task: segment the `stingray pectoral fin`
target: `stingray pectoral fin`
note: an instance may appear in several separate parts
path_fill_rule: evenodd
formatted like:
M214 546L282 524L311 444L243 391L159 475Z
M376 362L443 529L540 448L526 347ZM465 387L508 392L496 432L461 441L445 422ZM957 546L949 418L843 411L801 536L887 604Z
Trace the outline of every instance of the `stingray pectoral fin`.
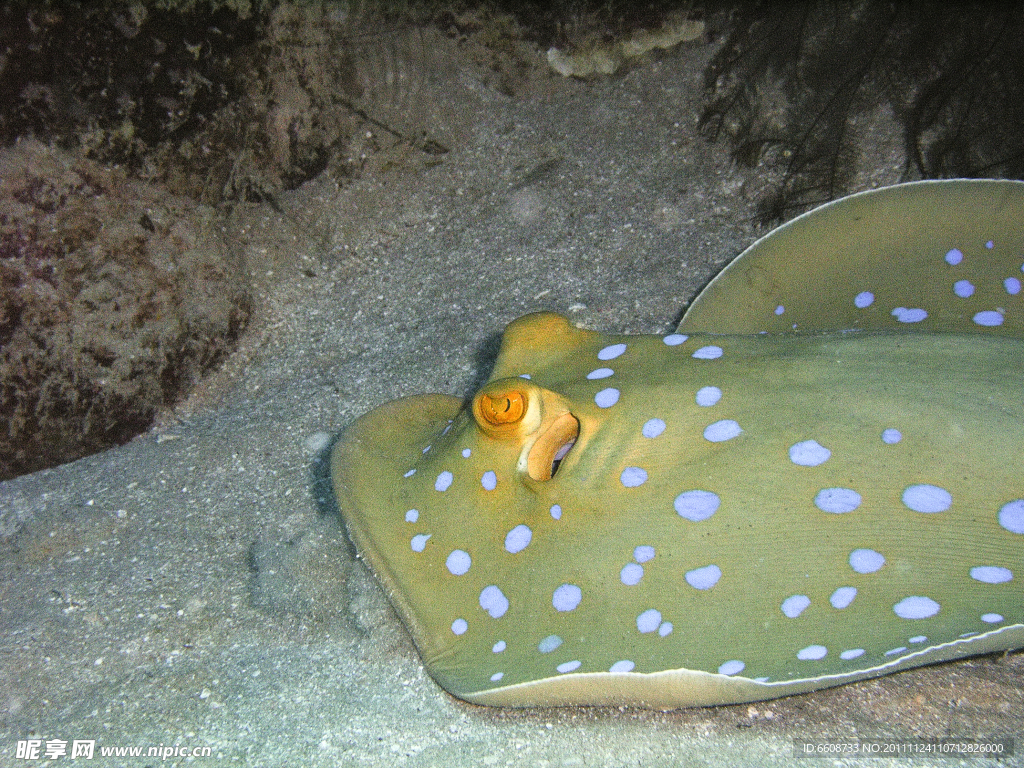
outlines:
M1024 642L1024 626L1018 624L923 649L917 653L867 668L843 673L766 683L747 678L686 669L671 669L653 673L580 673L548 678L459 696L473 703L490 706L512 706L618 705L624 703L643 707L664 708L711 706L759 701L803 693L889 674L920 666L1018 647Z
M679 331L736 334L839 330L906 330L1024 337L1024 294L1021 290L1024 243L1024 183L1016 181L960 179L909 183L867 191L825 204L796 218L759 239L728 265L694 300L679 326Z
M423 447L462 409L462 401L456 397L433 394L407 397L387 403L362 416L345 430L332 450L332 479L339 506L351 537L361 555L381 581L414 638L420 638L424 635L412 606L405 604L409 591L401 581L409 575L394 567L396 516L404 510L396 504L396 487L403 476L422 454Z

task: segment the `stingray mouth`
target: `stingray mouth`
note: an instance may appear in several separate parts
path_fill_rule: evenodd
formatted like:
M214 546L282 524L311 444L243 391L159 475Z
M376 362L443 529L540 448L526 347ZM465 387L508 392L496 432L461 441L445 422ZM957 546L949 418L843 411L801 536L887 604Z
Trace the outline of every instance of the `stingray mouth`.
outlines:
M575 444L579 435L579 421L570 413L564 413L557 418L543 431L530 448L527 457L527 472L532 479L539 481L547 481L554 477L563 461Z

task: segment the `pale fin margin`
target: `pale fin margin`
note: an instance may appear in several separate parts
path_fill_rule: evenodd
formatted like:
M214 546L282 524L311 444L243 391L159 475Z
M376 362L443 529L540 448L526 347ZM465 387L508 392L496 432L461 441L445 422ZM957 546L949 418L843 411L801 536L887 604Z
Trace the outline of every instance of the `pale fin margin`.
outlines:
M963 638L927 648L870 668L852 670L845 673L770 683L761 683L747 678L683 669L674 669L653 673L576 673L478 692L462 692L455 694L460 698L480 705L522 707L581 705L611 706L625 704L649 708L665 709L694 706L714 706L766 700L812 691L889 674L918 666L1019 647L1024 643L1024 625L1013 624L969 638Z

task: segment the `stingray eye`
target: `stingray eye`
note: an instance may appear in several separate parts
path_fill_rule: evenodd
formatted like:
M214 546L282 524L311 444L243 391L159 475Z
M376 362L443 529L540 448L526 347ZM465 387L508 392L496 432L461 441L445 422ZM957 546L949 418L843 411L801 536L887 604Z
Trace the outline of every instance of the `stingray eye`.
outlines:
M485 421L494 426L500 426L514 423L522 419L526 409L526 403L524 395L520 391L513 390L494 397L481 393L479 402L480 413Z
M519 377L490 381L474 398L472 404L472 414L477 426L489 437L502 440L514 440L524 438L537 430L542 420L544 391Z

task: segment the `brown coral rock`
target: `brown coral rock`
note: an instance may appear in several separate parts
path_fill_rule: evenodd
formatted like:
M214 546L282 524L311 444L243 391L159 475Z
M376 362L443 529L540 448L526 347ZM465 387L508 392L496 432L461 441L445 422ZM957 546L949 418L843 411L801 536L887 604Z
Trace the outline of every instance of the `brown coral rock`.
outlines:
M219 239L213 210L129 179L117 171L27 141L0 151L0 480L52 466L125 442L146 429L159 409L171 405L228 352L246 324L250 310L245 271Z

